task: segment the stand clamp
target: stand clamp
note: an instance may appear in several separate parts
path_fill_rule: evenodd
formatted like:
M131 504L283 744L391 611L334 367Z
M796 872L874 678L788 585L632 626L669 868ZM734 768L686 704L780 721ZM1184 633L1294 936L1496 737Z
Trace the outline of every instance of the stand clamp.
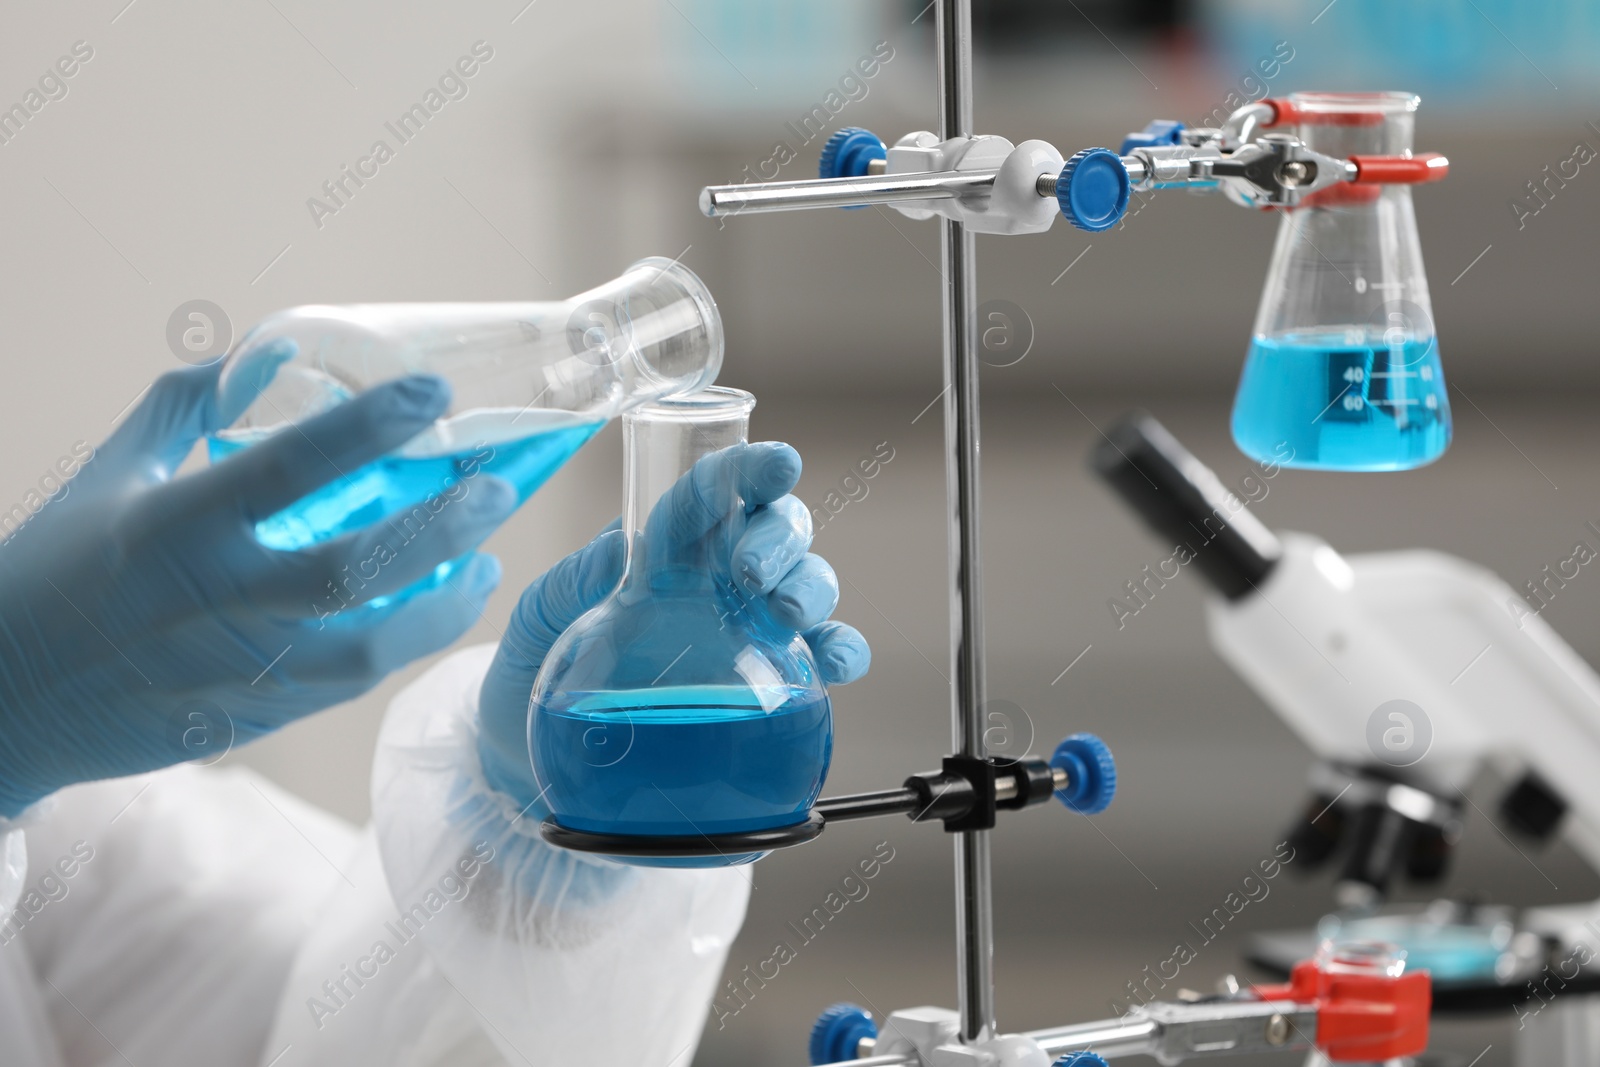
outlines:
M1105 811L1115 795L1117 778L1114 759L1105 743L1092 734L1075 734L1061 741L1050 759L947 756L940 771L921 772L908 777L900 788L820 799L800 823L745 832L665 836L598 833L564 827L551 816L540 825L541 837L550 845L585 852L662 860L721 857L727 864L748 862L754 855L807 842L819 836L828 823L904 813L915 822L939 820L950 833L993 828L998 810L1016 810L1040 804L1054 796L1070 810L1086 815Z
M1106 1067L1107 1061L1132 1056L1151 1057L1167 1067L1195 1058L1253 1052L1285 1052L1315 1047L1327 1062L1391 1061L1423 1052L1428 1042L1432 979L1426 971L1407 971L1395 946L1377 942L1352 942L1339 945L1325 943L1315 959L1299 962L1287 984L1256 986L1212 996L1139 1004L1119 1017L996 1037L975 1045L955 1042L956 1013L932 1006L892 1012L881 1028L866 1009L845 1002L826 1009L813 1026L808 1052L815 1067Z
M849 127L836 131L824 147L818 179L711 186L701 191L700 208L709 217L828 207L891 206L913 220L942 216L979 233L1018 234L1048 231L1058 213L1078 228L1097 233L1118 223L1127 209L1130 193L1182 186L1197 190L1219 190L1236 203L1255 208L1293 208L1314 199L1355 200L1377 195L1376 185L1434 182L1448 175L1449 163L1443 155L1335 157L1316 152L1292 133L1266 131L1300 121L1301 115L1288 101L1262 100L1235 111L1221 128L1191 127L1161 119L1125 139L1119 152L1093 147L1066 158L1050 143L1033 139L1016 144L997 136L960 136L942 139L928 131L911 132L889 146L865 129Z

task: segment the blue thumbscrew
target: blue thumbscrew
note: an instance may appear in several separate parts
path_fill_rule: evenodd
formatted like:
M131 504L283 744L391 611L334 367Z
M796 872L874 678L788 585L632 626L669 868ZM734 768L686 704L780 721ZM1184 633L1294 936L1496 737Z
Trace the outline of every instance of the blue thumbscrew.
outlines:
M867 176L871 161L886 159L886 147L878 137L866 129L857 127L843 127L832 134L825 143L819 162L819 176L823 179ZM853 210L867 205L853 205L845 209Z
M1079 1050L1067 1053L1055 1061L1052 1067L1108 1067L1107 1060L1092 1051Z
M1131 193L1130 178L1118 155L1106 148L1091 148L1077 152L1064 165L1056 182L1056 196L1062 213L1072 225L1089 232L1100 232L1114 226L1126 213Z
M814 1065L828 1064L857 1058L859 1042L862 1038L877 1038L878 1029L869 1011L854 1004L843 1002L828 1007L819 1015L811 1030L808 1046L809 1061Z
M1094 734L1081 733L1067 737L1058 745L1049 762L1051 766L1067 771L1068 784L1054 795L1070 810L1084 814L1095 814L1105 810L1110 804L1115 794L1117 782L1116 766L1108 746Z

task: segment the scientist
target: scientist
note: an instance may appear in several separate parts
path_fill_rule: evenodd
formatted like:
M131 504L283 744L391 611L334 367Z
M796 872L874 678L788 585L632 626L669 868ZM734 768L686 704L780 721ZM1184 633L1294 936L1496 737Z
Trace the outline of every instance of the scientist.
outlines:
M192 731L214 729L220 711L238 744L367 691L392 671L451 644L479 618L501 572L495 557L473 551L517 506L513 486L484 474L357 592L360 603L404 589L445 561L472 553L450 582L380 606L319 618L315 607L348 565L372 558L396 533L383 522L292 553L264 548L253 535L256 521L400 446L446 412L449 386L430 376L399 378L203 470L177 478L176 470L204 435L231 424L256 395L249 386L225 395L215 366L166 374L63 491L0 546L0 916L0 1060L21 1067L351 1064L688 1063L749 893L749 869L634 869L548 848L537 835L544 809L527 750L527 700L542 658L561 631L615 587L624 567L624 534L609 529L524 591L498 644L453 653L396 698L384 723L374 770L373 825L360 832L239 767L172 766L195 758ZM829 619L839 592L832 569L810 552L810 514L792 495L801 460L788 445L763 442L706 456L658 506L674 508L672 530L702 530L721 515L703 500L723 464L735 464L750 511L729 560L741 592L806 638L828 683L847 683L865 674L871 653L858 631Z

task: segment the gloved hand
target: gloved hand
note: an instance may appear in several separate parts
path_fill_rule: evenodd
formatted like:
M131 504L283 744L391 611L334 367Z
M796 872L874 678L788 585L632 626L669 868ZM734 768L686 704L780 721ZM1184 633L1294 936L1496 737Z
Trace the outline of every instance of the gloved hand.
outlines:
M466 493L440 499L436 517L409 541L384 522L293 552L266 549L254 537L254 525L298 498L389 452L429 426L449 406L448 384L428 375L383 383L339 407L188 476L174 474L199 438L232 423L295 348L281 340L250 354L249 368L219 396L220 364L165 374L70 484L0 546L0 816L15 816L30 803L73 782L130 774L210 755L365 692L392 670L452 643L474 622L501 574L497 559L475 554L446 584L382 606L319 611L342 572L387 550L384 567L353 596L363 602L401 589L481 543L516 507L515 488L486 474L473 478Z
M799 453L784 443L737 445L702 458L658 502L648 520L646 543L670 555L672 539L703 538L728 510L714 495L735 485L746 504L743 529L732 541L731 573L747 601L764 600L773 620L800 633L812 650L824 682L839 686L864 676L870 664L870 650L863 636L851 626L827 620L838 603L838 578L822 558L808 552L812 536L811 514L790 492L802 473ZM542 661L562 632L616 588L623 574L626 551L625 536L615 523L587 546L562 560L527 588L513 613L480 691L478 750L489 786L513 799L526 817L541 820L547 815L533 771L527 729L530 696ZM730 465L738 479L727 477Z

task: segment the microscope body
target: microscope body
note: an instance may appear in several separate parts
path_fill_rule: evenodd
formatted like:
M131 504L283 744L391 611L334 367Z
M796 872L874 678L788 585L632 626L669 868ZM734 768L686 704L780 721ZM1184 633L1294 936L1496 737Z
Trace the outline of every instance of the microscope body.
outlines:
M1423 883L1441 879L1481 778L1496 779L1504 792L1488 814L1509 832L1542 840L1560 831L1592 868L1600 872L1600 676L1506 583L1482 567L1440 552L1417 550L1343 556L1316 536L1272 533L1156 420L1137 412L1110 426L1091 459L1097 473L1165 543L1186 546L1212 591L1206 608L1209 635L1216 650L1320 759L1311 774L1312 794L1291 835L1301 870L1343 856L1335 893L1340 910L1316 931L1258 935L1251 958L1276 970L1329 932L1354 937L1357 927L1409 945L1414 963L1433 971L1435 1004L1472 1011L1516 1009L1516 1062L1527 1067L1590 1067L1600 1059L1600 995L1600 965L1600 900L1526 910L1514 924L1511 910L1446 901L1390 915L1377 911L1397 877Z
M1558 829L1593 868L1600 871L1600 676L1502 580L1485 569L1446 554L1422 550L1341 556L1317 538L1291 533L1282 537L1282 555L1256 593L1229 600L1214 596L1206 609L1212 645L1331 769L1320 770L1319 798L1347 773L1353 794L1378 798L1383 807L1414 825L1439 827L1449 840L1459 832L1457 814L1474 780L1486 769L1509 787L1494 815L1513 832L1544 838ZM1381 899L1388 872L1359 866L1368 856L1353 855L1345 870L1346 903L1363 903L1348 890L1364 882ZM1599 901L1567 915L1534 912L1544 932L1564 939L1600 910ZM1394 857L1424 867L1427 857Z
M1286 533L1282 556L1258 594L1232 601L1216 596L1207 603L1208 628L1215 649L1325 762L1313 772L1313 798L1299 829L1300 847L1331 852L1340 836L1352 838L1335 894L1342 905L1374 905L1401 868L1416 881L1439 876L1460 824L1457 815L1475 778L1485 770L1510 787L1492 815L1513 833L1544 838L1558 830L1591 866L1600 871L1600 677L1508 584L1481 567L1433 550L1339 556L1319 539ZM1521 1067L1593 1067L1600 1054L1600 900L1523 911L1518 938L1536 946L1502 957L1513 973L1496 976L1517 998L1514 1061Z

